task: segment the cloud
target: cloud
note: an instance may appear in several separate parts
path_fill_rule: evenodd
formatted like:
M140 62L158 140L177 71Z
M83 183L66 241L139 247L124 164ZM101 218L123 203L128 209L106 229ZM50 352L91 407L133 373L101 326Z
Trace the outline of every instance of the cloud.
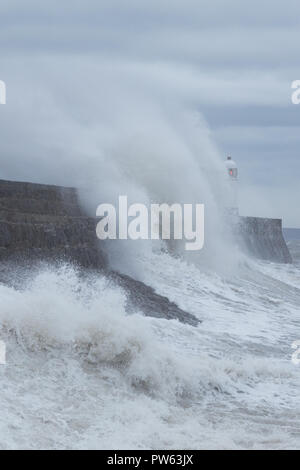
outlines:
M211 127L209 137L213 154L219 149L220 158L231 152L238 162L243 176L243 207L254 214L258 206L249 195L254 188L270 201L275 193L281 195L282 213L288 214L289 224L300 226L300 219L295 197L300 166L298 154L299 142L300 107L291 104L291 82L298 78L298 21L300 6L295 0L282 5L266 0L253 2L177 0L171 2L130 0L60 2L14 1L0 4L2 23L0 34L1 67L0 78L7 82L7 106L0 108L2 174L8 178L64 182L79 173L84 179L84 166L105 150L120 128L149 128L150 116L161 125L169 142L169 127L175 126L173 116L186 110L201 111ZM271 206L267 204L265 216L273 214ZM164 134L155 127L160 140L164 140ZM70 168L70 154L75 164ZM69 166L68 172L58 170Z

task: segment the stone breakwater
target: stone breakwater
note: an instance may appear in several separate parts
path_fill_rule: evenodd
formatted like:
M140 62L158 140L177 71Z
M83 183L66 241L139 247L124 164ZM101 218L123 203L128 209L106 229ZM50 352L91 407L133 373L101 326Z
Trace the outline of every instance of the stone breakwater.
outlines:
M254 217L239 217L237 224L237 236L241 247L252 256L261 259L281 263L291 263L292 259L283 235L281 219L273 219Z
M101 243L96 236L96 228L97 220L87 216L81 208L79 203L76 189L29 183L6 181L0 180L0 281L21 287L22 281L40 262L56 263L63 261L74 263L84 271L91 270L104 272L111 282L120 285L127 293L129 311L138 309L146 315L176 320L196 326L199 322L194 316L182 310L175 304L164 297L159 295L150 287L128 276L109 270L105 254L101 248Z
M114 283L118 284L127 292L128 310L139 309L146 315L178 320L195 326L200 322L192 315L184 311L165 297L160 296L150 287L128 276L109 270L105 253L102 249L101 241L97 239L96 230L97 219L87 216L80 206L76 189L55 186L0 180L0 282L19 283L28 275L33 266L41 262L57 263L62 261L74 263L85 271L90 270L103 272ZM239 217L235 224L236 235L241 247L253 256L277 262L288 263L292 261L288 248L283 237L281 220L250 217Z

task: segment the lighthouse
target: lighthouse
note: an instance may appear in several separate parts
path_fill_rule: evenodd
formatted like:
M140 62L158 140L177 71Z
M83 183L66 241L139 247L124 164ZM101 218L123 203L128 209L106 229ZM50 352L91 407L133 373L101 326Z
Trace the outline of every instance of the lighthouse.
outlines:
M227 181L227 188L228 196L226 199L226 208L229 213L233 215L239 215L238 206L238 172L237 165L234 160L232 160L231 156L228 156L225 162Z

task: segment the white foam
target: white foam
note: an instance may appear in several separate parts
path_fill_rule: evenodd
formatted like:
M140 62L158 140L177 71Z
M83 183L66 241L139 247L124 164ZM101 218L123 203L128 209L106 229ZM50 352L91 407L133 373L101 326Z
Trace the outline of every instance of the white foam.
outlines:
M8 344L7 365L0 368L1 392L0 400L2 415L0 423L1 448L196 448L295 447L299 379L296 368L290 361L288 346L290 327L277 317L263 336L258 311L248 318L247 335L243 326L246 316L241 317L239 303L247 285L242 282L236 289L227 280L208 273L201 273L184 262L161 255L162 265L155 258L156 272L148 263L148 275L153 285L159 283L169 297L177 300L181 288L181 303L195 312L202 306L199 316L206 320L197 328L171 321L145 317L138 313L128 316L125 308L126 294L102 277L89 276L83 279L71 266L63 266L58 270L49 268L41 272L20 292L1 284L0 335ZM173 270L173 289L161 276L160 269L169 264ZM266 438L264 430L270 421L270 433ZM276 325L282 329L280 338Z

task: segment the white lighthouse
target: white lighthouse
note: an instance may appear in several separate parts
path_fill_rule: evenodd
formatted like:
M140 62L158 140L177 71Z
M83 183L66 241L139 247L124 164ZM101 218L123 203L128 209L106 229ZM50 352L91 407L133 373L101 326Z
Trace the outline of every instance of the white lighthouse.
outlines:
M234 160L232 160L231 156L228 156L225 162L226 171L228 186L228 190L227 188L228 194L226 208L231 215L238 215L239 211L238 210L238 172L237 165Z

